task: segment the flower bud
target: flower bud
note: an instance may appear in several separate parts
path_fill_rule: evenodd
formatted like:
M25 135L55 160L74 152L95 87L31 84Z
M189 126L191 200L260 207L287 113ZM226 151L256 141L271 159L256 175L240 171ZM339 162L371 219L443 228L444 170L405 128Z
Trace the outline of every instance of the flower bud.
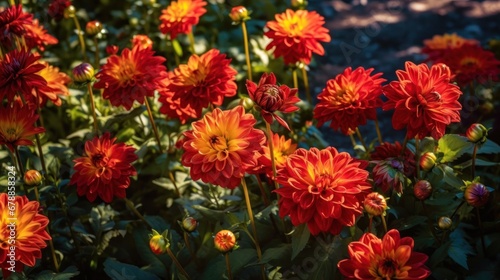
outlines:
M474 123L468 128L466 132L466 136L470 142L475 143L483 143L487 140L488 130L483 125L478 123Z
M255 103L262 109L271 113L277 110L282 106L283 102L282 96L283 94L279 86L271 84L264 84L257 89L255 95Z
M452 220L449 217L443 216L438 219L438 227L443 230L447 230L451 228L452 224Z
M364 208L369 215L374 216L380 216L384 214L387 208L387 204L386 200L384 196L376 192L371 192L373 193L368 194L365 199L364 202Z
M432 193L432 187L430 183L426 180L419 180L414 186L414 194L416 198L420 200L424 200L428 198Z
M427 152L423 154L420 159L420 166L424 171L428 171L432 169L435 166L437 158L435 154L432 152Z
M150 49L150 51L153 47L153 43L151 39L146 35L134 35L131 41L133 46L133 47L138 46L139 46L140 49Z
M486 115L488 115L492 113L494 109L494 104L492 102L488 101L487 101L480 106L482 112Z
M470 205L474 207L479 207L483 206L487 203L489 196L490 192L489 191L483 184L477 183L470 183L466 188L465 190L464 197L467 203Z
M182 228L187 232L192 232L195 230L196 230L198 224L197 220L192 217L186 217L182 222Z
M111 55L115 55L117 54L119 50L118 46L114 45L111 45L106 47L106 53L111 56Z
M235 6L237 7L233 7L229 15L233 22L233 24L237 24L241 22L246 21L251 18L249 16L249 11L243 6Z
M305 0L291 0L291 4L292 8L297 9L305 9L307 5L307 1Z
M142 0L142 3L146 6L154 6L156 4L156 0Z
M222 253L226 253L229 252L235 247L236 243L236 238L233 232L232 232L228 230L221 230L215 235L214 240L214 245L216 249Z
M103 29L103 27L101 23L99 21L95 20L93 21L91 21L86 24L86 33L90 36L95 36L99 34Z
M24 183L29 186L37 186L41 184L43 177L39 171L35 170L29 170L25 172L24 177Z
M157 231L153 230L153 234L150 235L150 239L149 243L151 251L155 254L158 255L165 253L168 245L168 242L163 235L159 234Z
M64 11L64 18L68 19L71 18L75 17L76 11L75 7L72 5L68 6Z
M93 81L94 77L94 69L92 65L88 63L81 63L81 64L75 67L72 71L73 77L75 82L80 83L85 83Z

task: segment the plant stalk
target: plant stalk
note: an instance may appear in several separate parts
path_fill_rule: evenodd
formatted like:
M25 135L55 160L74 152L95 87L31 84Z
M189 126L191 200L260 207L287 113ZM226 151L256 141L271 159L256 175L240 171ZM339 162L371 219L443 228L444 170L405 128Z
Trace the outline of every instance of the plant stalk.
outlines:
M248 80L252 81L252 69L250 56L249 49L248 38L248 34L246 25L245 21L242 21L241 23L243 35L244 43L245 54L246 58L247 70L247 76Z
M72 16L75 26L77 30L79 42L81 46L81 50L83 58L83 61L87 61L86 51L85 42L83 36L83 32L81 28L80 24L75 14L74 16Z
M310 89L306 67L304 64L302 68L301 66L303 79L304 80L304 84L306 95L307 100L312 106L312 97L310 91Z
M380 128L379 123L377 116L375 116L375 119L374 119L376 131L379 143L381 144L383 143L382 136Z
M230 264L229 253L225 253L224 255L225 255L226 266L228 279L230 280L234 279L232 277L231 265Z
M99 131L98 127L98 123L96 113L94 97L91 83L87 83L87 88L89 93L91 109L92 113L93 120L93 124L94 134L97 135L98 135Z
M274 183L275 189L277 189L280 187L279 186L276 180L276 175L277 177L275 158L274 151L273 136L270 125L267 121L265 121L266 125L266 128L268 136L268 142L271 160L272 168L273 172L273 176L272 180Z
M167 253L170 257L179 271L188 279L190 279L189 276L177 259L171 250L170 247L167 247L166 251Z

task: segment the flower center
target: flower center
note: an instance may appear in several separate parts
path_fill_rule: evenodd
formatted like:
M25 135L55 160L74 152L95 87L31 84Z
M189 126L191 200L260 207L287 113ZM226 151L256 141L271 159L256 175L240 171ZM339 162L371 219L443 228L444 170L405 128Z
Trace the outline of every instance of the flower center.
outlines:
M476 66L480 63L479 62L476 58L470 57L466 57L460 61L460 65L464 67L471 67Z
M392 279L393 275L394 276L397 269L397 264L394 260L387 258L388 259L381 260L381 262L379 264L378 271L378 275L384 278L388 279Z
M303 35L303 31L305 24L305 20L297 17L293 17L293 18L288 20L284 22L284 26L288 33L290 37L294 37Z
M13 138L13 139L17 137L17 133L18 134L16 129L14 128L8 128L7 127L6 132L9 136L12 136L9 138Z
M136 73L135 65L133 63L126 61L122 61L124 62L120 63L116 70L116 77L118 81L119 79L120 85L121 86L133 86L135 83L134 77Z
M215 150L219 152L223 152L227 151L228 147L227 145L227 141L224 137L220 136L212 136L209 141L212 148Z
M101 168L106 166L108 161L108 159L103 153L100 153L93 155L91 158L92 163L98 168Z

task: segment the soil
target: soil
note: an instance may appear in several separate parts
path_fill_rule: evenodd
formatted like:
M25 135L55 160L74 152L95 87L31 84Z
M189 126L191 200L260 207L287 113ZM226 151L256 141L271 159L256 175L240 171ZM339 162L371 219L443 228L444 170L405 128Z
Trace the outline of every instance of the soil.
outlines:
M329 29L332 40L329 44L324 45L326 53L324 57L316 57L316 63L311 66L311 78L312 92L318 94L325 87L327 80L331 79L348 67L355 67L375 68L375 72L384 72L384 78L390 81L396 79L395 70L404 68L404 61L410 61L421 64L426 58L420 51L424 40L446 33L456 33L461 36L478 40L486 47L489 39L500 38L500 1L434 0L405 1L401 0L384 1L380 0L328 1L309 0L309 9L318 11L326 20L325 26ZM392 112L380 112L379 117L385 141L404 140L404 131L394 132L391 123ZM330 128L325 126L320 129L325 135L326 140L335 146L350 147L350 140L341 134L333 132ZM369 141L376 138L373 122L360 128L363 135Z

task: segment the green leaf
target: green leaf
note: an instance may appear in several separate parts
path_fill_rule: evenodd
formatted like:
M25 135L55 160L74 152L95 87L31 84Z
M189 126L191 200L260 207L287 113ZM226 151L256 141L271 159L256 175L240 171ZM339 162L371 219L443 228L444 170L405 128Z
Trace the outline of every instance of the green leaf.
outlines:
M49 270L45 270L39 273L35 278L35 280L61 280L70 279L74 276L79 275L80 273L77 268L77 267L73 266L69 266L63 271L59 273L53 273L55 272Z
M438 153L443 153L443 156L441 160L442 163L451 162L453 161L462 155L467 152L471 152L474 144L468 141L466 137L455 134L445 134L438 142L438 150L437 148Z
M292 260L304 249L309 239L310 235L309 228L308 230L307 224L302 224L295 228L295 229L293 233L292 234Z
M173 39L175 40L172 40L172 45L176 54L180 57L182 57L183 53L182 47L177 39Z
M435 267L440 264L446 259L448 250L450 246L451 242L449 241L447 241L447 242L443 244L437 249L436 249L432 255L429 260L429 264L431 268Z
M452 259L458 264L464 268L468 270L467 255L471 255L475 253L474 252L472 246L466 241L465 236L465 232L460 228L458 228L450 234L450 238L451 242L448 252L448 256Z
M391 224L391 226L399 230L405 230L416 226L424 223L427 219L427 217L423 216L410 216L408 217L399 219L395 221Z
M291 258L292 251L292 247L291 244L280 244L280 245L268 249L263 253L261 263L267 264L268 263L272 264L275 263L288 263Z
M500 153L500 146L496 143L490 140L487 140L484 144L479 147L478 148L477 154L496 154Z
M122 263L111 258L107 258L104 264L104 270L109 277L114 280L122 280L145 279L160 279L155 275L146 271L142 270L136 266L128 264Z
M453 169L447 165L441 164L437 166L439 167L438 168L442 170L444 174L443 179L446 183L455 188L459 189L460 187L464 185L464 184L463 180L456 176L456 175Z
M500 165L500 163L488 161L476 158L475 165L478 166L495 166ZM470 159L453 167L459 169L463 169L471 166L472 164L472 159Z

